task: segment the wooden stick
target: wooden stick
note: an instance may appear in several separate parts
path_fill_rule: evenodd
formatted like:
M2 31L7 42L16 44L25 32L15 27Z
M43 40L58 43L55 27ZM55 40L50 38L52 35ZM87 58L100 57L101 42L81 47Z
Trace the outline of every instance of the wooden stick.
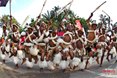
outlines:
M57 14L58 15L69 5L73 2L73 0L71 1L60 10Z
M101 11L104 13L109 17L111 17L103 10Z
M106 3L106 1L105 1L95 9L91 14L87 20L87 24L89 22L92 17L94 12L100 8L100 7Z
M45 0L40 12L35 23L35 27L36 26L40 17L45 5L47 1L48 0Z
M107 2L105 1L95 9L92 13L93 13L97 10L103 5Z
M29 18L29 16L27 16L24 20L22 24L21 23L21 27L25 28L25 26L24 25Z

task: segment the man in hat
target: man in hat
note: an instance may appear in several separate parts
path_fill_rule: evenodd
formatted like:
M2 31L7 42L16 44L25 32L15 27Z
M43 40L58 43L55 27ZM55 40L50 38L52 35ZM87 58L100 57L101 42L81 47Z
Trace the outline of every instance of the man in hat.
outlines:
M19 44L19 41L20 35L18 26L15 24L13 24L11 30L11 38L13 42L17 44L18 42Z
M32 64L32 59L33 57L36 63L37 61L37 56L33 55L35 53L32 53L33 48L35 51L35 45L36 47L35 43L36 36L33 31L33 27L28 26L30 27L27 28L25 41L24 45L26 53L25 52L26 56L23 60L22 65L26 60L26 58L28 58L27 62L28 60L28 63ZM37 49L38 48L36 48L36 49Z

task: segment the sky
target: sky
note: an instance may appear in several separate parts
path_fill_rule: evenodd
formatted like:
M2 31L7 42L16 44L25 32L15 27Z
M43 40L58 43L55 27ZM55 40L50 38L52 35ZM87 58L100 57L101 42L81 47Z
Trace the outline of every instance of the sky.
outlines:
M94 11L97 6L98 6L105 1L107 1L104 5L99 8L94 14L92 18L93 20L97 20L98 22L100 14L105 14L101 11L103 10L110 15L111 19L114 21L112 22L116 22L117 20L117 13L116 9L117 5L116 6L117 0L73 0L73 2L70 9L74 11L75 14L81 17L84 17L86 19L89 17L90 13ZM22 24L26 17L29 16L29 19L26 21L29 23L31 19L32 18L36 18L39 14L43 5L43 4L45 0L12 0L12 16L13 16L17 19L20 24ZM42 13L46 13L48 11L46 10L51 10L54 6L58 6L62 7L64 6L72 0L47 0L46 4L42 12ZM5 14L8 15L9 15L9 3L5 6L7 7L0 7L0 17Z

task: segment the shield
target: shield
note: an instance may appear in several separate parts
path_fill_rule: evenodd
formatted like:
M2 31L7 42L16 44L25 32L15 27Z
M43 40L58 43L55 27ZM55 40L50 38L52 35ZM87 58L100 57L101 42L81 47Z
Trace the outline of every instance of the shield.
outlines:
M0 0L0 7L5 7L8 2L8 0Z

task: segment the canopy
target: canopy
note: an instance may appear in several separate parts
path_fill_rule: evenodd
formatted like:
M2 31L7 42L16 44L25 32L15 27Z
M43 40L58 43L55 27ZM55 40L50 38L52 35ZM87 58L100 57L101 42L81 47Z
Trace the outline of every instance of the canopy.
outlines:
M5 7L8 2L8 0L0 0L0 7Z

